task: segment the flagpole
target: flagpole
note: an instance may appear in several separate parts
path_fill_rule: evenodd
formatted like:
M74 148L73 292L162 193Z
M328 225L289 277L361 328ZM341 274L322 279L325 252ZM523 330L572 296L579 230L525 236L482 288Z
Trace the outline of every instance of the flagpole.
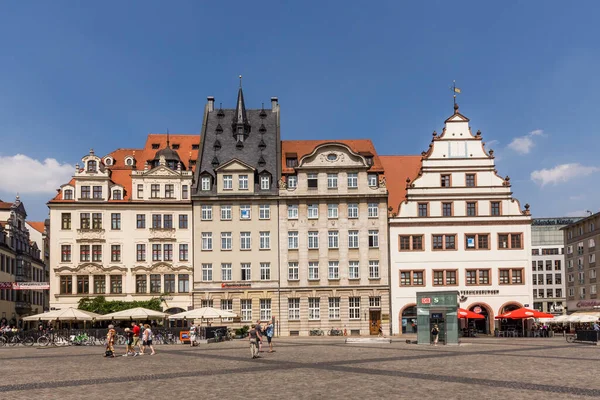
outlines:
M453 105L456 106L456 91L455 80L453 80Z

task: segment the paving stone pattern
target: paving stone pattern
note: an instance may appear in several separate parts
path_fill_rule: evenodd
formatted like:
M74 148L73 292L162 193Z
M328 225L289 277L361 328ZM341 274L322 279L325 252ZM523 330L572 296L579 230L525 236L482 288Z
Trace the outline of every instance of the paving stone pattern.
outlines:
M0 348L0 361L3 372L0 382L1 398L102 399L114 397L183 398L195 397L228 399L270 397L300 399L330 399L381 398L439 399L477 398L492 399L537 399L541 398L580 399L600 396L600 380L595 377L600 357L600 346L567 343L563 339L481 338L471 339L463 346L420 346L397 340L390 344L345 344L342 339L289 338L275 340L277 352L273 353L264 352L259 359L251 359L247 340L204 345L194 348L182 345L157 345L157 354L153 356L102 358L103 347L25 348Z

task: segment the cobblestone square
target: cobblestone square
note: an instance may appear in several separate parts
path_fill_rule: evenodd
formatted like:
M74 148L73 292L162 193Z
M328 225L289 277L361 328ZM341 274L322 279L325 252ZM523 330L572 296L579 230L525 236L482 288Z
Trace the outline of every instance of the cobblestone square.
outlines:
M305 399L328 398L396 398L429 399L479 398L488 399L537 399L542 398L580 399L600 396L600 383L595 373L600 359L600 347L578 343L570 344L560 337L549 339L508 339L481 338L471 339L461 346L417 346L396 338L391 344L346 344L340 338L324 339L301 338L275 339L276 353L261 353L260 359L251 359L247 341L238 340L230 342L203 345L193 348L183 345L156 346L157 354L153 356L103 358L103 347L25 348L0 348L0 359L3 369L0 391L4 398L101 399L127 396L157 398L223 398L232 399L263 396ZM117 348L117 354L123 354L124 348Z

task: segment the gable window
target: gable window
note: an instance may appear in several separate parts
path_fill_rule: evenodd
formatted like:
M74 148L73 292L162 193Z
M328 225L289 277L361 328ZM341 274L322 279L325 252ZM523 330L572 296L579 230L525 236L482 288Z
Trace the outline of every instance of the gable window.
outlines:
M151 187L151 198L159 198L160 194L160 185L158 184L152 184Z
M465 234L465 246L466 250L489 250L489 234Z
M311 189L317 189L318 185L318 175L315 173L310 173L308 174L307 175L307 180L308 188Z
M334 189L338 187L338 177L337 173L328 173L327 176L327 187L330 189Z
M288 188L292 189L297 187L297 176L295 175L289 175L287 178L287 184Z
M442 203L442 216L447 217L449 217L453 215L453 208L452 203Z
M476 185L476 175L474 174L466 174L466 186L469 187L475 187Z
M356 203L350 203L346 206L348 207L348 218L358 218L358 204Z
M428 203L418 203L418 216L421 217L428 217Z
M165 187L165 198L174 198L174 185L172 184L166 184Z
M238 180L238 186L240 190L247 190L248 188L248 175L239 175Z
M501 203L496 201L492 201L494 202L491 202L491 215L494 216L500 216L501 214Z
M93 186L93 198L96 199L102 199L102 186Z
M269 190L270 188L270 177L268 176L261 176L260 180L260 184L261 190Z
M97 172L97 161L93 160L89 160L87 164L87 172L93 172L93 173Z
M90 186L82 186L81 189L81 198L84 199L90 199L91 197L91 190Z
M378 185L378 181L377 183L378 178L377 174L373 174L371 173L367 175L368 182L368 186L371 187L377 187Z
M445 175L441 175L441 187L450 187L451 185L451 175L447 174L443 174Z
M112 199L115 200L122 200L121 191L122 190L113 190L112 195Z
M223 175L223 189L225 190L229 190L233 189L233 179L232 175Z
M504 234L500 233L502 234L498 234L498 249L523 249L522 233L508 233Z
M358 186L358 173L348 173L347 175L347 179L348 185L347 183L348 188L357 188Z
M399 251L419 251L424 250L423 243L423 235L399 235Z
M73 190L71 189L65 189L64 192L64 200L72 200L73 198ZM82 194L82 199L83 197L83 192ZM88 189L89 191L89 186ZM82 189L83 191L83 188ZM89 198L89 195L88 196Z

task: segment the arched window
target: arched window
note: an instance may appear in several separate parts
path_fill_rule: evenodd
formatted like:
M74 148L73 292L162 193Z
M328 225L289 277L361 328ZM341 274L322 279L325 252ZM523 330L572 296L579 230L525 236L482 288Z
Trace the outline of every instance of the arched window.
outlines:
M97 172L97 161L93 160L91 160L87 162L87 172Z

